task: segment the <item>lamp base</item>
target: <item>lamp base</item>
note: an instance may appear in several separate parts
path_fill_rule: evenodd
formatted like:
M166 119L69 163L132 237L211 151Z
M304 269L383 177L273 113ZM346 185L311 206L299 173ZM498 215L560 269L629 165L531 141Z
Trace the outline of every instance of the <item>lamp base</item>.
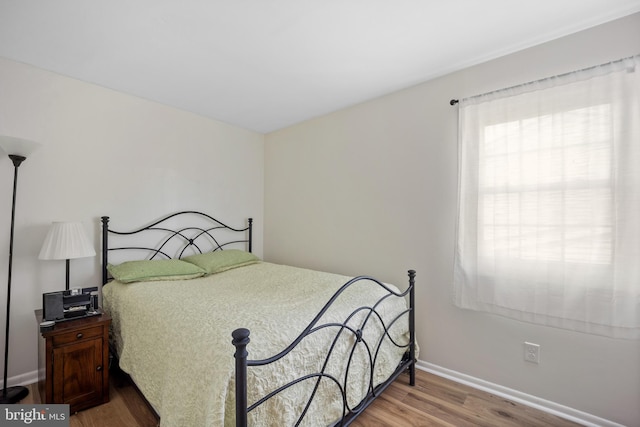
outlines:
M0 404L13 404L18 402L25 398L29 393L28 388L21 386L15 386L11 387L8 387L0 392Z

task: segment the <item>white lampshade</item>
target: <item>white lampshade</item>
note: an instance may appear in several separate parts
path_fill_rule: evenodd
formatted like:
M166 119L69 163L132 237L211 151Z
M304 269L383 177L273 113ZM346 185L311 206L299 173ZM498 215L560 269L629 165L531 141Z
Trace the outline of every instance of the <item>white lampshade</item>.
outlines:
M27 157L31 154L42 145L37 142L21 138L14 137L10 136L0 135L0 148L8 155L17 155Z
M53 260L70 259L94 256L97 255L88 238L81 222L53 222L46 237L39 255L39 259L46 260Z

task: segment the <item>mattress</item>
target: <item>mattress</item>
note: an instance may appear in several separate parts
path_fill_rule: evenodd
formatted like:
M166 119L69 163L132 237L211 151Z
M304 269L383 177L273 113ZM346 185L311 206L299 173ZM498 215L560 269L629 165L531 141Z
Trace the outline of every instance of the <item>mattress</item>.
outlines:
M258 262L209 276L187 280L122 283L114 280L103 287L103 307L112 317L112 334L121 369L128 373L146 398L159 414L161 426L235 426L235 362L231 334L237 327L250 329L249 359L263 359L279 353L296 338L349 277L263 262ZM327 351L334 341L337 328L328 326L305 338L293 352L275 364L248 368L248 404L284 383L310 372L318 372L326 362L326 371L339 379L347 375L345 368L356 339L353 334L341 332L329 361L325 360ZM352 407L366 395L370 377L370 358L375 357L374 385L382 382L394 372L406 350L386 340L378 352L368 353L363 345L357 345L348 372L347 400ZM249 414L249 426L294 425L316 383L305 381L271 399ZM356 308L371 305L387 292L373 281L361 281L346 290L323 316L322 323L343 322ZM323 380L301 425L314 426L328 425L341 417L343 408L339 393L333 381ZM386 298L376 310L386 323L406 309L405 298ZM409 341L408 321L405 316L391 326L389 333L397 343L406 346ZM371 316L362 332L366 342L375 343L384 330L376 316ZM370 311L361 309L348 322L356 331Z

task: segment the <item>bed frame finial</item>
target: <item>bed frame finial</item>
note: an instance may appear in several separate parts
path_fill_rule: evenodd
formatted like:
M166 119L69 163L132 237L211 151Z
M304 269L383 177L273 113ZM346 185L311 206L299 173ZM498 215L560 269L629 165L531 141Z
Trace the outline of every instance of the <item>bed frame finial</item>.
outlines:
M252 253L252 234L253 218L248 218L249 239L248 246L249 244L248 251L248 252Z
M409 355L411 362L409 366L410 385L415 387L415 376L416 378L415 366L416 359L415 350L415 281L416 271L412 269L408 271L410 291L409 295L410 301L409 321L410 341Z
M102 228L102 285L106 284L107 280L107 262L108 240L108 232L109 216L101 216Z
M247 390L246 386L247 372L247 358L248 354L246 347L250 341L249 337L250 331L245 328L240 328L232 331L232 344L237 348L234 356L236 360L236 379L235 383L236 389L236 427L247 427Z

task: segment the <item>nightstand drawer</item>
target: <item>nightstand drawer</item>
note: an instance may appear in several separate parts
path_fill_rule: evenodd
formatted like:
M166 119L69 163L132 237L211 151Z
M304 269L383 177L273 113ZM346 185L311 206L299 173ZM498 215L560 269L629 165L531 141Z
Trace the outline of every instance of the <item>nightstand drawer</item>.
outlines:
M78 342L87 339L97 337L101 337L103 334L103 326L96 326L88 328L81 329L77 329L71 332L63 333L53 336L53 345L55 346Z

